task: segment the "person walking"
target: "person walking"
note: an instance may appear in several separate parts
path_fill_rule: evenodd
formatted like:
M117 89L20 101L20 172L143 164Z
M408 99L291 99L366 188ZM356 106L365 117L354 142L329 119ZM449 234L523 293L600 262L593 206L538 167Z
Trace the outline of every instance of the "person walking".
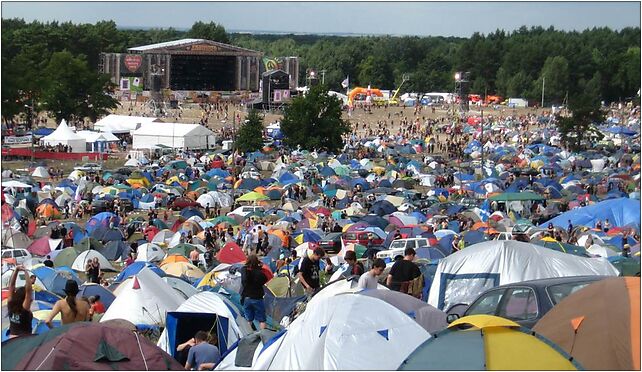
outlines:
M317 246L310 257L305 253L299 264L299 269L297 276L308 294L311 295L320 288L320 259L325 256L325 250Z
M246 320L250 323L252 329L256 330L253 321L257 320L261 329L265 329L266 325L266 318L264 300L264 291L263 286L267 281L267 277L262 271L262 265L257 256L253 254L248 257L244 266L241 270L241 279L242 287L241 296L245 313Z
M9 322L9 338L12 338L25 335L30 335L32 332L32 323L33 315L31 311L32 297L32 285L31 280L26 280L25 286L16 288L16 282L18 274L22 270L27 277L27 271L21 264L15 267L10 279L7 307Z
M364 289L377 289L378 285L378 277L382 274L385 269L386 265L384 261L380 258L376 258L373 263L372 268L367 272L360 276L358 281L357 288Z
M86 321L89 319L90 304L83 300L77 300L75 296L79 293L78 283L74 280L69 279L66 283L64 290L66 297L56 302L45 322L49 328L53 328L53 319L61 312L62 325L71 323Z
M407 294L408 283L421 275L421 273L417 265L413 262L417 252L412 248L406 248L404 252L404 258L394 263L387 277L386 284L391 290L399 291Z

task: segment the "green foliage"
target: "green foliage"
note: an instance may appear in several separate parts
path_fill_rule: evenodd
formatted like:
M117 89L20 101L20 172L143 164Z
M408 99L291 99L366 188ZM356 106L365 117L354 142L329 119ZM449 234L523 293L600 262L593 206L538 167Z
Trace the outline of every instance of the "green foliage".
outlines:
M263 117L255 110L251 110L246 118L246 122L242 124L240 128L234 144L235 149L237 149L242 152L251 152L259 150L263 147Z
M557 116L557 126L562 142L573 151L581 151L583 148L592 146L595 142L599 141L603 138L603 134L594 126L604 121L605 116L601 109L599 97L595 96L596 89L595 87L596 81L592 80L584 85L586 91L573 98L569 98L569 103L568 107L571 112L570 116Z
M113 88L110 84L109 77L90 70L83 56L75 57L67 51L54 53L43 73L47 78L42 94L44 108L53 114L58 122L63 119L69 120L79 118L90 117L93 121L99 116L107 113L107 109L114 109L118 104L117 100L107 95Z
M313 150L326 150L330 152L337 152L343 147L342 135L350 132L350 124L342 119L341 104L338 98L329 95L326 86L319 85L311 88L307 95L294 98L290 106L285 110L284 117L281 123L281 130L285 138L284 143L293 149L300 145L302 149Z
M190 38L194 38L210 40L225 43L229 43L229 39L224 27L213 22L205 23L199 21L194 23L189 31L188 31L186 36Z

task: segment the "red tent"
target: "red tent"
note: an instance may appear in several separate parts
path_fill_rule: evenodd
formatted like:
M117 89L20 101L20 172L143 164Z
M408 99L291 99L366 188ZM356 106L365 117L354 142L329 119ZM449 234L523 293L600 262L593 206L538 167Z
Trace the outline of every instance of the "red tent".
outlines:
M49 236L46 235L32 242L27 249L31 254L38 256L44 256L48 255L51 251L50 240ZM55 241L58 240L60 245L61 239L53 240Z
M222 263L232 264L236 263L245 262L246 258L247 258L240 247L234 242L228 242L216 255L217 260Z
M153 237L160 231L156 226L151 225L147 227L146 227L143 233L148 241L152 241Z

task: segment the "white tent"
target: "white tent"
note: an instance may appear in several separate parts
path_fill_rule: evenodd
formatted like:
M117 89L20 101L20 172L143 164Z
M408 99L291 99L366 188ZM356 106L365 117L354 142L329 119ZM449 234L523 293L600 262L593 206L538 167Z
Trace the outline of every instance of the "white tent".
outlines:
M57 129L53 132L47 136L44 137L40 140L46 145L55 146L59 144L70 146L73 152L85 152L85 139L77 134L70 128L68 126L65 120L63 119Z
M155 244L151 243L147 243L140 245L137 249L137 254L136 261L159 262L163 260L165 253L160 247Z
M159 119L154 117L144 117L111 114L97 121L94 125L94 129L99 131L119 134L124 133L130 133L136 130L143 124L157 122L163 122Z
M136 275L123 283L116 298L103 316L100 321L103 322L113 319L124 319L129 321L136 325L143 325L164 326L167 312L174 311L185 301L183 297L176 292L171 286L164 281L155 273L148 268L144 268Z
M178 294L187 299L200 292L196 288L184 280L179 278L174 277L166 276L161 279L171 286Z
M152 148L157 145L163 145L175 148L204 149L208 149L213 147L215 143L215 136L213 132L204 126L197 124L165 123L148 123L143 125L132 133L134 149L147 149Z
M106 258L99 252L95 250L91 249L82 252L77 256L72 265L72 269L78 271L84 272L87 260L97 258L100 264L100 270L109 270L116 271Z
M26 249L33 241L24 233L20 231L14 230L10 228L2 228L2 246L17 249Z
M111 133L107 132L101 133L102 132L86 131L79 131L75 133L84 138L85 138L87 150L93 152L103 152L107 150L108 143L113 142L118 142L119 140L116 136Z
M31 175L32 177L41 178L49 178L50 176L46 168L42 166L37 166Z
M278 339L272 339L273 343L263 350L251 368L256 370L395 370L416 347L430 337L430 334L409 316L383 300L372 297L346 293L323 299L312 306L307 306L305 312L296 319Z
M176 348L181 341L177 342L177 329L181 329L185 327L194 326L194 322L184 322L181 320L186 320L201 319L204 324L204 318L202 314L212 314L211 320L215 318L218 324L216 328L217 330L219 342L218 346L222 354L238 340L248 334L252 332L250 325L242 316L234 304L221 294L212 292L201 292L184 301L177 309L167 316L166 328L161 335L158 342L158 346L171 355L174 355ZM194 329L194 333L200 329Z
M530 280L571 276L590 275L617 276L619 271L605 259L599 258L587 258L556 251L532 244L516 241L487 241L470 246L441 260L437 268L429 294L428 303L442 310L447 310L450 306L460 303L470 304L479 294L488 289L501 285Z

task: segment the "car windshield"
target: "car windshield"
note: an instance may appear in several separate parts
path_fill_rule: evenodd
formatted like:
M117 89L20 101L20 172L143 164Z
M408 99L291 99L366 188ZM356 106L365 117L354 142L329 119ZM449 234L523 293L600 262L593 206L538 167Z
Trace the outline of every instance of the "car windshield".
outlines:
M569 295L585 287L594 281L589 281L586 282L565 283L547 287L546 290L551 300L554 305L558 304L559 302Z

